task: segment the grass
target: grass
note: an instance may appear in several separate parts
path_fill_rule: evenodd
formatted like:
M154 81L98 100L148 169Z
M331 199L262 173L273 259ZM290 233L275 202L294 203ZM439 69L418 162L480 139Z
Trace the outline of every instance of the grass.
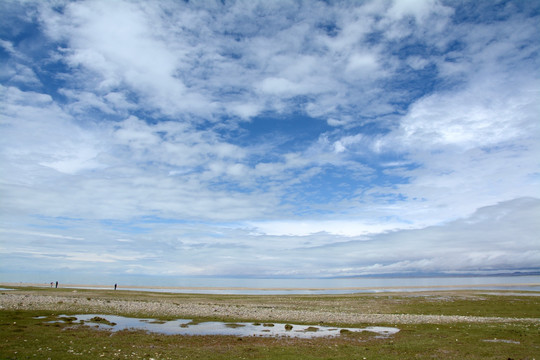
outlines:
M540 302L536 297L518 296L511 296L489 295L484 294L472 296L465 293L458 293L457 295L451 296L438 296L423 298L405 298L396 303L392 306L394 313L398 313L436 315L453 315L476 316L486 317L490 316L523 318L532 317L540 317Z
M85 313L83 308L78 312L62 312L47 310L11 310L1 309L0 314L0 359L183 359L384 359L540 359L540 327L538 322L423 324L399 324L400 332L387 338L380 338L374 333L346 333L334 338L303 339L217 336L186 336L151 334L138 331L122 331L114 333L96 330L91 322L81 326L74 326L68 322L52 322L61 314ZM92 290L58 290L57 294L104 300L122 298L140 301L186 301L243 305L255 303L264 306L310 310L319 309L331 309L348 312L357 311L397 314L417 314L495 316L518 318L540 318L540 297L526 296L500 296L479 294L471 291L430 293L426 296L414 296L410 294L299 296L256 296L190 295ZM47 293L51 290L25 288L16 291L24 293ZM246 319L221 319L229 324ZM254 322L264 323L269 319L253 319ZM360 327L374 324L351 324ZM375 324L383 326L392 324Z
M402 325L399 333L389 338L379 339L374 334L366 333L344 335L335 338L315 339L261 338L247 337L241 338L225 336L169 336L139 332L124 331L113 333L93 329L91 325L74 327L69 324L47 322L56 318L55 314L42 311L0 311L0 359L24 359L29 358L48 359L96 359L100 358L113 359L228 359L232 358L259 359L355 359L361 358L394 359L434 358L455 359L532 359L540 353L540 333L538 326L525 323L500 324ZM513 342L487 342L495 339ZM34 319L38 316L47 316L47 319Z

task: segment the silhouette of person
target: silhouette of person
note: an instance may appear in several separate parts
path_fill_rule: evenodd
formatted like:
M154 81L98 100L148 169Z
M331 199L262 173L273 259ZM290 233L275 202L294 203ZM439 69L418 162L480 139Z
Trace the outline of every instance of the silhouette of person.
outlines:
M117 288L117 284L115 282L114 289L115 291Z
M58 288L58 281L56 281L56 288Z

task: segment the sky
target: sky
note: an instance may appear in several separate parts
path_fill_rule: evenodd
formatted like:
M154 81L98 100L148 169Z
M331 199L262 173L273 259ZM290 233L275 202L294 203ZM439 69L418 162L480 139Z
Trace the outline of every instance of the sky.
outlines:
M395 274L485 274L540 270L540 1L440 1L436 0L318 1L98 1L0 1L0 277L5 281L36 281L85 279L96 282L109 278L173 279L194 276L225 277L330 277Z

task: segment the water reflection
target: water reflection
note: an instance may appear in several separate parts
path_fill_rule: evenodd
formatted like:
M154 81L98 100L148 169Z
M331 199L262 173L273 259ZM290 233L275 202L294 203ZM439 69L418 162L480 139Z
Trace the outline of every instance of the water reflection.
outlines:
M165 321L150 319L131 318L111 315L84 314L86 315L75 315L70 317L62 315L59 319L75 324L84 324L104 330L109 330L114 332L124 330L139 330L170 335L224 335L245 337L250 336L276 337L281 336L299 338L331 337L354 332L371 332L383 337L390 336L400 331L396 328L389 327L343 328L320 326L277 323L256 323L238 322L234 323L218 322L197 322L187 319L179 319L171 321Z

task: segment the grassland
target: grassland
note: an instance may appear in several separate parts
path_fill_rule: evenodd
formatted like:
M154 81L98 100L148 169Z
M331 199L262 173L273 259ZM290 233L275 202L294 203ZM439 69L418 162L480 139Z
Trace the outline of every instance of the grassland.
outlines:
M384 294L255 296L176 294L118 291L28 288L1 292L0 301L0 359L183 359L364 359L540 359L540 297L534 296L490 294L486 291L447 291L423 293L388 293ZM326 325L349 327L364 327L369 325L394 326L400 328L400 332L387 338L381 338L372 333L353 333L332 338L308 339L215 336L187 336L152 334L139 331L122 331L113 333L96 330L90 326L74 326L68 323L50 322L62 314L79 314L83 313L112 314L137 317L151 317L164 319L187 318L198 320L292 322L317 325L322 322Z

